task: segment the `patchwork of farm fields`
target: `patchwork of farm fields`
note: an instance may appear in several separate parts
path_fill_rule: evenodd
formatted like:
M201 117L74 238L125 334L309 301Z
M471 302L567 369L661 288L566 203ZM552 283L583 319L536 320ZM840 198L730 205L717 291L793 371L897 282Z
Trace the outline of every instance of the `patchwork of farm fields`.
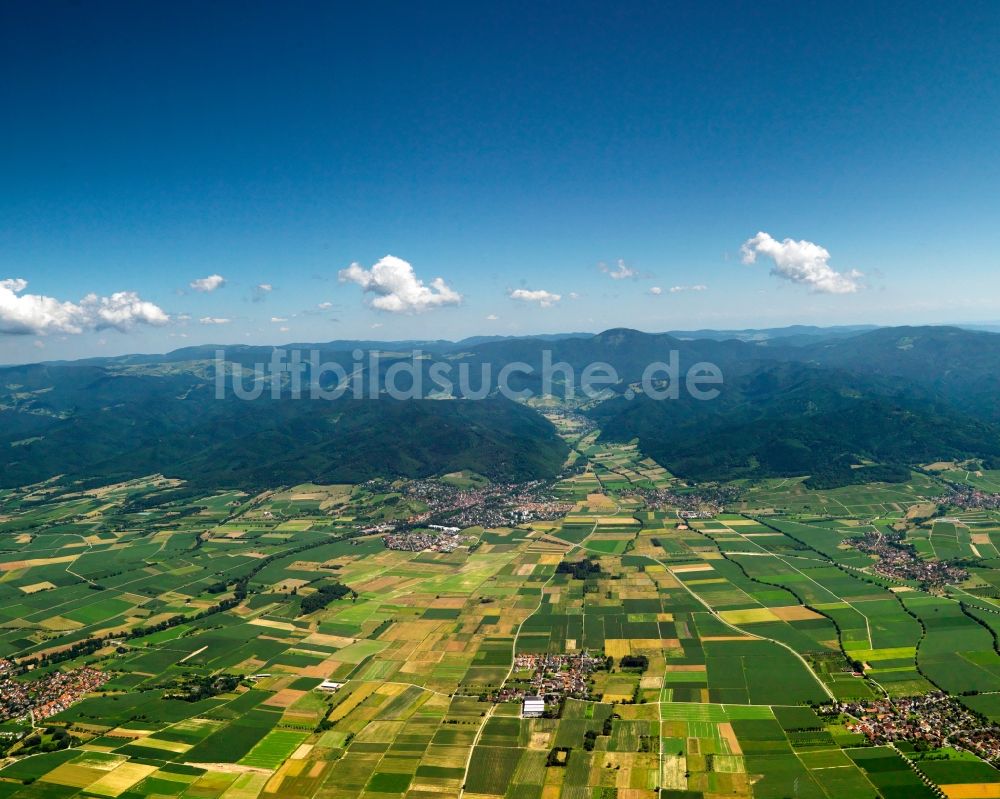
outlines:
M907 521L908 509L941 491L934 478L916 472L912 482L811 492L795 479L752 486L729 509L694 512L649 498L689 489L630 445L603 445L585 431L574 442L573 474L545 490L545 498L573 510L504 526L466 527L458 548L390 550L381 539L384 525L426 524L441 510L403 481L347 486L303 485L252 496L231 492L201 496L162 476L99 488L43 484L3 493L0 505L0 798L151 797L197 799L313 798L668 799L672 797L1000 797L997 756L956 731L941 743L860 725L868 708L912 698L952 696L956 707L980 720L979 741L1000 737L1000 515L948 508L924 521ZM963 563L963 579L940 586L885 576L854 542L863 535L899 535L917 558ZM460 473L441 483L460 505L483 481ZM523 695L542 694L544 712L523 713Z

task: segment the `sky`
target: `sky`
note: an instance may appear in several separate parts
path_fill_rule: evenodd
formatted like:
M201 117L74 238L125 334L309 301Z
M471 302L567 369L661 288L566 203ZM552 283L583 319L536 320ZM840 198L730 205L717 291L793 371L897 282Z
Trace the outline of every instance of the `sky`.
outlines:
M193 344L273 344L340 339L422 339L600 330L623 326L645 330L768 327L790 324L914 324L1000 321L1000 4L904 2L534 3L416 3L107 2L0 3L0 363L163 351Z

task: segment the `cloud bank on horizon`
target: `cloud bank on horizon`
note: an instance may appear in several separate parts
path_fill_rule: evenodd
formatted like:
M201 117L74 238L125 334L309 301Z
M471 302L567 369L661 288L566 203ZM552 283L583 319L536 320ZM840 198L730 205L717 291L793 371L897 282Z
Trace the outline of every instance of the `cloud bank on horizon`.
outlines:
M0 280L0 333L19 335L78 334L88 331L114 329L125 332L140 324L156 326L166 325L170 320L169 316L158 306L141 298L135 291L115 292L109 298L90 293L76 303L41 295L23 293L29 284L22 278Z
M109 329L127 332L141 325L160 327L172 322L185 323L191 315L170 315L159 306L140 297L136 291L121 291L104 297L90 292L77 303L25 292L29 283L23 278L0 279L0 335L78 334ZM368 269L356 262L338 272L339 282L358 285L369 309L407 316L463 303L463 296L438 277L425 284L408 261L387 254ZM839 271L830 266L829 250L809 240L777 239L762 230L740 246L743 264L754 265L761 255L772 260L771 274L820 294L849 295L864 289L864 274L857 270ZM544 310L557 306L564 298L579 299L578 292L560 292L541 289L519 288L506 290L510 301ZM707 291L705 283L650 286L644 293L654 296ZM209 295L226 285L226 279L217 273L189 282L190 290ZM642 276L620 259L613 268L601 263L599 270L617 282ZM195 318L203 326L228 325L235 320L229 313L209 313ZM269 282L254 285L252 300L257 303L275 290ZM272 324L286 323L289 315L266 315ZM334 304L326 300L304 315L330 309ZM486 319L495 322L499 317L492 312Z
M759 232L741 246L742 262L749 265L756 263L758 254L770 257L774 263L771 274L810 288L814 293L843 294L856 293L862 286L863 273L853 269L846 272L838 272L829 265L830 253L823 247L810 241L787 238L779 242L766 232Z
M420 313L438 307L459 304L463 298L460 294L449 287L441 277L434 278L429 286L417 277L411 263L391 255L387 255L373 265L371 269L366 269L356 262L338 272L340 282L349 282L357 284L365 294L375 295L368 302L369 306L377 310L393 313L408 314Z

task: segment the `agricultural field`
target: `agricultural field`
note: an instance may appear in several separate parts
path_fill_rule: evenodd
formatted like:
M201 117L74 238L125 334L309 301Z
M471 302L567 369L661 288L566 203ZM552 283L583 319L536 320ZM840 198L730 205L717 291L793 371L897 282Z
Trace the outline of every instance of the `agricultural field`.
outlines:
M517 523L462 527L461 544L451 551L388 549L385 530L447 525L449 500L467 517L469 498L493 489L475 472L450 472L435 482L375 481L360 485L296 485L250 496L235 491L201 494L160 476L100 487L51 482L3 492L0 502L0 797L175 797L182 799L353 798L663 799L705 797L1000 797L999 754L979 746L1000 719L1000 538L996 511L946 508L911 514L945 491L932 474L915 472L909 483L811 491L797 479L738 486L739 498L717 514L692 513L643 499L679 488L677 480L632 445L608 445L566 416L559 427L573 447L565 476L536 495ZM931 701L983 724L978 744L956 735L936 746L859 724L894 703ZM887 576L857 540L891 535L920 562L961 562L963 578L943 585ZM545 712L522 714L522 699L539 692Z

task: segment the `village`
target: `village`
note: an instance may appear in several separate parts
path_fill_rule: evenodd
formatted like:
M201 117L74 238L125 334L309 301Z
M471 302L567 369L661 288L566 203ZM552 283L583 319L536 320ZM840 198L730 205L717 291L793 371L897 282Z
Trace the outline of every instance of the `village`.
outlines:
M604 657L594 656L585 652L580 654L522 654L515 657L511 680L490 697L495 703L522 701L535 708L539 699L548 704L553 704L565 697L584 699L589 698L591 674L605 667L606 661ZM517 676L519 672L531 672L530 678L520 680Z
M30 682L20 682L9 677L0 677L0 721L23 718L31 716L36 720L49 717L65 710L75 702L101 687L109 678L108 673L89 667L63 671L54 671Z
M878 560L872 569L877 573L894 580L919 582L925 589L939 588L948 583L962 582L968 578L967 570L943 561L921 559L912 547L902 541L902 533L885 534L880 531L870 531L859 537L848 539L846 542L860 551L876 556Z
M501 527L531 521L557 518L572 510L572 503L561 502L546 494L550 484L543 481L533 481L525 483L490 483L474 489L460 489L438 480L415 480L409 482L404 490L406 496L422 501L429 509L406 520L410 524L419 524L433 521L463 528L474 526Z
M971 510L995 510L1000 509L1000 493L994 493L986 492L968 485L955 485L947 496L937 497L934 501L940 504Z
M383 542L388 549L413 552L428 551L449 553L466 544L473 539L459 534L459 528L432 525L427 528L423 528L386 533L383 537Z
M693 519L711 518L725 510L726 506L738 502L742 497L744 492L741 488L733 486L704 486L695 491L680 492L669 488L652 489L644 488L632 488L622 492L623 496L637 496L642 498L648 508L655 510L677 510L677 514L680 518Z
M846 725L851 731L862 733L871 744L878 745L906 741L914 743L918 749L925 748L935 749L948 746L969 751L994 764L1000 763L1000 726L987 721L955 699L942 692L936 692L917 697L875 700L864 702L841 702L819 707L820 715L844 714L854 719Z

